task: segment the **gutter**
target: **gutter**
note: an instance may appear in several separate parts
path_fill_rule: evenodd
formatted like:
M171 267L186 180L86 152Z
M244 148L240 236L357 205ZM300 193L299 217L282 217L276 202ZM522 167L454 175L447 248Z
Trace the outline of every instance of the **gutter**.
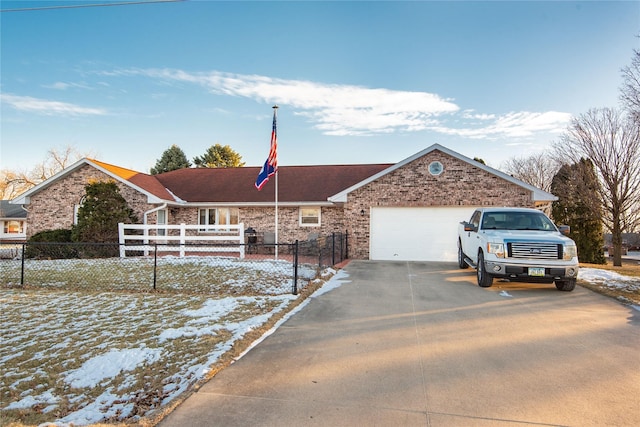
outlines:
M147 225L147 218L149 214L162 210L167 208L167 203L165 203L160 206L152 209L148 211L144 212L143 224L146 225Z

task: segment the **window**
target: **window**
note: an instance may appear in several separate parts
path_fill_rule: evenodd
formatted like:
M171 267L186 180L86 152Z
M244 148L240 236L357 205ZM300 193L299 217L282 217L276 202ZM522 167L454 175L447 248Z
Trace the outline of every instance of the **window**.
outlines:
M476 229L478 229L480 222L481 212L479 211L475 211L471 218L470 223L473 224Z
M321 226L321 208L300 208L300 226Z
M157 211L157 225L166 225L167 223L167 212L166 208L161 210ZM157 231L157 235L159 236L163 236L167 235L167 229L165 228L158 228Z
M238 225L239 221L239 210L236 208L203 208L199 210L199 215L198 224L206 226ZM199 229L201 231L210 231L207 227Z
M485 229L522 230L555 231L555 227L549 218L541 212L539 213L529 213L516 211L510 212L490 212L485 214L483 219L482 228Z
M86 196L83 196L80 201L79 204L74 205L73 220L73 225L77 225L78 223L78 216L80 207L84 204L86 200Z
M24 223L23 221L11 220L7 220L9 221L4 221L4 226L3 228L4 234L23 234L24 232Z

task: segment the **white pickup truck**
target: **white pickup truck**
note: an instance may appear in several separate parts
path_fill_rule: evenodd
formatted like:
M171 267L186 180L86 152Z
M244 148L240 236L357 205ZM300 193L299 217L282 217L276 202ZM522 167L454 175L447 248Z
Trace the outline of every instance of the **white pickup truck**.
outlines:
M563 234L568 233L568 227L562 225L559 230L544 213L535 209L519 208L483 208L475 210L469 222L460 222L458 237L458 264L460 268L476 267L478 285L482 287L490 287L496 277L516 281L549 283L554 282L557 289L563 291L572 291L575 287L579 266L575 242Z

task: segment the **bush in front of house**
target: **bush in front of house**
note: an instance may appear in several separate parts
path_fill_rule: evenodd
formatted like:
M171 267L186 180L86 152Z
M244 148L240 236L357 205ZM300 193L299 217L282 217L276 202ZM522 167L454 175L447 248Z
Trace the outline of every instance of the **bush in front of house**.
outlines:
M118 223L137 223L137 218L121 193L115 181L96 181L88 184L85 188L85 194L82 204L78 209L77 220L71 231L71 239L75 242L82 242L88 244L77 246L82 258L113 257L119 255L118 237Z
M61 259L78 258L78 253L77 248L72 245L71 230L67 229L55 229L51 230L46 230L35 234L28 239L25 251L25 258L52 259Z
M114 181L98 181L89 183L85 188L85 193L82 204L78 209L77 222L71 229L60 229L43 231L36 234L29 239L25 252L25 258L52 259L77 258L94 258L115 257L119 256L118 231L118 223L137 223L137 218L121 194L117 185Z

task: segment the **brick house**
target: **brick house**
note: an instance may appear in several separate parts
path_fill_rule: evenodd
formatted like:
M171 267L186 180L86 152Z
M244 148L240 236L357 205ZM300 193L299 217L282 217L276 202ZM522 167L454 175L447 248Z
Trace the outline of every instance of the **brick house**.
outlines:
M323 165L319 166L280 166L278 170L278 226L280 243L307 239L309 235L324 235L337 231L349 231L350 251L351 258L386 260L442 260L451 261L456 259L456 236L458 223L469 218L474 209L480 206L507 206L547 208L555 196L436 144L396 164ZM142 224L179 224L218 225L242 223L260 232L269 232L275 229L274 183L268 183L262 191L257 191L253 185L261 168L251 167L220 169L196 168L183 169L157 175L149 175L90 159L83 159L11 201L27 208L27 228L29 236L42 230L71 227L83 198L85 185L93 180L113 180Z

